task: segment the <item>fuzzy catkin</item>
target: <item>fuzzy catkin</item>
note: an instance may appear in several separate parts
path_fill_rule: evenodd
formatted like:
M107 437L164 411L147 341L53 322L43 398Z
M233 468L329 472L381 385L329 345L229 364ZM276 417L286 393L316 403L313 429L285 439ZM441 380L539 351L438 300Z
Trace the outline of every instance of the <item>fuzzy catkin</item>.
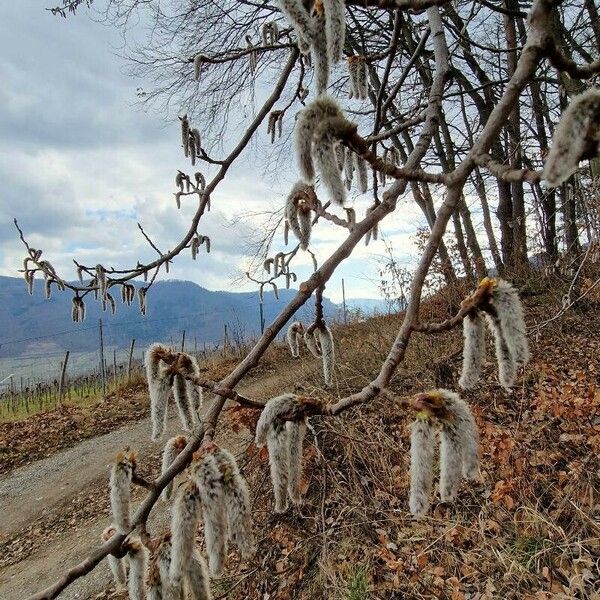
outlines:
M332 386L332 378L335 361L335 349L333 337L330 329L327 326L316 328L315 333L318 337L319 345L321 349L323 370L325 384L328 386Z
M366 193L368 189L368 170L367 163L362 157L357 154L354 154L354 158L356 165L357 177L358 189L360 193Z
M311 353L315 357L319 358L323 355L317 337L316 332L310 332L306 331L303 337L307 348Z
M442 502L450 502L454 500L459 488L462 475L462 441L461 437L455 429L443 427L440 433L440 498Z
M138 541L130 542L130 546L127 556L129 565L128 582L128 591L130 600L144 600L146 596L145 578L147 559L147 551L143 545Z
M131 485L135 463L135 456L133 452L128 453L126 452L117 454L116 462L112 468L110 478L110 498L113 520L118 531L122 533L127 533L130 527L130 501Z
M303 3L302 0L277 0L277 3L281 11L282 11L293 26L296 31L299 38L306 40L309 44L312 42L314 35L310 16Z
M464 389L469 389L473 388L480 378L482 367L485 360L486 351L485 342L485 322L479 312L475 312L466 316L463 322L463 332L464 340L462 372L459 382L460 387Z
M229 535L244 559L248 558L255 552L255 542L252 524L250 495L248 486L241 474L233 455L225 449L219 449L214 455L223 478L224 495Z
M289 438L287 429L285 423L276 420L272 425L267 434L267 444L271 476L274 491L275 501L275 512L282 513L286 511L288 504L288 493L287 493L289 474Z
M296 321L289 326L286 334L286 338L293 358L299 358L299 327L301 323Z
M427 512L430 504L430 498L433 485L433 468L435 437L435 432L429 420L418 419L412 424L411 431L410 464L410 477L411 483L410 487L409 508L411 513L416 516L420 516Z
M344 168L345 184L346 188L348 191L351 189L355 167L354 163L353 154L351 150L347 149L345 156Z
M338 117L323 120L316 129L314 135L313 157L320 175L321 182L328 191L332 201L336 204L343 205L346 198L346 191L343 183L338 165L338 160L335 148L337 140L336 134L339 129L339 125L346 125L345 119Z
M314 181L315 173L312 156L313 138L314 133L318 125L324 120L330 117L344 116L338 104L335 100L328 96L323 95L319 97L298 113L294 134L295 153L297 158L299 170L302 178L306 183L311 183Z
M516 375L516 364L504 337L498 317L486 314L487 323L493 334L495 342L496 357L498 365L498 376L500 384L508 390L513 385Z
M123 560L111 554L107 555L107 560L114 582L118 590L126 586L127 576L125 565ZM112 525L110 525L101 533L101 540L105 542L111 539L116 532L116 528Z
M211 600L212 596L210 589L210 579L206 563L204 559L198 551L194 551L188 568L186 573L185 582L185 587L190 600Z
M173 387L173 395L178 412L182 427L186 431L190 432L193 428L193 414L187 394L187 382L181 375L177 374L174 376Z
M590 159L600 154L600 88L591 88L574 98L562 115L553 136L552 144L543 168L543 178L550 187L557 187L567 180L572 173L576 171L580 161L586 158Z
M175 459L185 447L187 443L187 438L181 435L169 439L165 445L162 456L161 473L162 475L169 468ZM168 501L171 498L174 484L172 479L164 489L161 496L164 501Z
M202 502L205 542L209 560L209 570L212 575L217 576L222 572L225 559L227 555L228 527L225 508L222 478L215 457L211 454L207 454L192 464L191 474L199 489Z
M364 56L360 56L358 62L357 74L356 89L357 93L357 97L362 100L366 100L368 97L368 66Z
M306 434L307 426L306 418L298 421L290 421L286 422L288 441L288 494L293 503L298 504L302 504L302 496L300 487L302 475L303 451L303 441Z
M345 39L345 5L344 0L322 0L326 21L326 36L329 61L333 64L337 63L342 59Z
M189 567L195 544L195 540L198 524L202 511L200 492L196 484L189 480L181 489L177 496L173 511L171 523L172 544L169 574L171 579L177 586L181 585L186 571Z
M447 432L448 436L457 439L460 452L461 473L465 478L473 480L478 478L479 474L479 432L473 415L470 406L454 392L442 389L438 391L444 396L446 410L451 414L452 418L442 421L442 432Z
M185 157L189 157L190 153L189 143L190 139L189 133L190 131L190 127L187 115L180 118L181 122L181 136L184 153Z
M168 350L166 347L160 344L152 344L146 353L145 360L145 365L150 398L152 429L152 438L155 442L163 435L166 423L167 413L167 406L170 388L170 383L168 377L165 377L161 364L160 354Z
M291 230L300 242L300 247L304 250L308 249L312 227L312 211L308 199L309 196L314 195L314 190L311 186L299 181L293 187L286 200L285 211L286 220Z
M312 19L312 23L313 37L311 47L311 56L314 67L315 77L315 90L317 97L325 94L328 86L330 67L327 36L327 18L322 7L318 8L319 4L315 3L316 8L313 12Z
M492 290L492 302L498 314L499 324L503 336L513 360L518 367L526 364L529 359L529 350L522 305L517 290L508 282L502 279L498 278L495 285Z
M290 417L294 420L301 417L303 414L302 407L299 402L298 398L295 394L287 393L273 398L268 401L262 411L256 427L255 443L259 447L263 447L267 442L267 435L273 424L281 419L284 415Z

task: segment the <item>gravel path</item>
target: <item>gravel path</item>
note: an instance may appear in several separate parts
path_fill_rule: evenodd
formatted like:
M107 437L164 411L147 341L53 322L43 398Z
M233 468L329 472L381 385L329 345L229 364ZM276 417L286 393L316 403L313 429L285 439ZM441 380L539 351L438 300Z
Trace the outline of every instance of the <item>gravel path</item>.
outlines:
M0 479L0 544L10 542L11 550L32 546L23 560L0 569L0 599L5 600L22 600L46 587L64 573L65 569L82 560L97 543L101 532L107 524L106 508L108 472L112 461L117 451L127 445L135 448L142 461L150 454L157 455L161 446L150 441L150 420L145 420L104 435L84 441L72 448L16 470ZM102 593L110 583L109 569L104 562L86 577L78 580L60 595L61 600L109 598ZM275 384L279 377L271 376L239 388L242 393L262 395ZM159 531L167 522L165 505L160 504L153 511L149 531ZM49 524L58 523L65 530L48 533L44 528ZM177 419L170 418L169 432L179 432ZM228 448L240 445L240 439L227 441ZM100 500L103 504L99 514L92 509ZM82 518L81 514L85 515L86 502L91 507L87 516Z

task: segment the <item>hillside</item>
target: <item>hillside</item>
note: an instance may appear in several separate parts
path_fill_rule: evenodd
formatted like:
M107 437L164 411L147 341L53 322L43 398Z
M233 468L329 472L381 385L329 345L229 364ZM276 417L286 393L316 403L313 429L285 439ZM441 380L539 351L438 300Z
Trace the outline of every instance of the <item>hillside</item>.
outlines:
M415 522L407 511L410 414L396 401L439 384L455 389L460 368L461 328L437 336L414 336L406 360L384 396L335 418L313 417L314 432L307 436L304 455L305 503L281 515L272 514L273 498L266 457L251 445L256 410L227 411L217 433L219 444L239 450L239 462L252 490L254 519L259 534L258 560L240 565L232 551L224 577L214 583L215 596L239 599L418 600L424 599L473 600L559 600L596 598L598 456L600 449L600 383L597 357L600 350L600 297L591 295L560 315L561 298L568 285L556 278L522 284L533 357L516 387L508 393L499 387L491 348L480 387L462 396L473 406L482 439L481 482L463 487L452 506L435 501L427 517ZM254 396L267 398L292 389L332 402L362 387L377 371L397 330L401 318L394 314L334 328L337 351L335 387L324 390L319 362L303 349L300 360L292 362L283 348L270 349L255 375ZM88 493L101 508L64 522L58 513L0 541L6 557L0 575L27 578L27 573L46 560L60 573L75 538L82 552L81 536L89 529L100 529L107 515L105 479L100 478ZM113 403L105 402L84 412L69 408L0 427L0 439L11 448L12 465L21 464L18 453L31 457L51 454L53 449L45 443L49 429L58 441L62 426L76 439L76 431L85 429L84 437L91 436L97 414L104 415ZM440 321L454 312L462 292L447 289L423 305L423 318ZM74 589L90 592L81 596L70 590L64 597L124 598L106 586L107 570L103 565L92 574L91 583L78 582ZM227 362L210 364L210 377L222 377L233 364L231 357ZM137 391L136 416L145 414L146 393ZM111 427L123 422L133 428L125 413L112 416ZM79 494L77 504L87 505L87 496ZM145 470L150 467L146 456L141 456ZM31 592L41 586L30 581ZM155 461L148 472L155 475Z
M139 348L156 341L180 340L184 328L189 343L193 343L195 338L200 348L204 342L209 345L222 342L224 324L228 325L230 340L251 338L260 331L259 299L257 292L235 293L209 290L189 281L161 281L154 283L148 296L148 311L145 317L140 314L136 303L130 307L118 303L116 316L102 312L98 302L90 301L86 303L87 316L83 323L73 323L71 319L71 295L67 293L54 293L51 299L46 300L43 295L43 282L36 281L33 297L28 296L23 279L0 276L0 358L20 356L24 354L69 350L74 353L95 351L98 347L98 319L102 318L104 325L104 342L109 347L126 349L132 338L136 338ZM264 318L268 324L297 291L281 289L278 300L272 291L264 294ZM324 307L326 315L333 319L339 316L339 307L326 299ZM313 309L310 304L298 311L298 319L309 319Z

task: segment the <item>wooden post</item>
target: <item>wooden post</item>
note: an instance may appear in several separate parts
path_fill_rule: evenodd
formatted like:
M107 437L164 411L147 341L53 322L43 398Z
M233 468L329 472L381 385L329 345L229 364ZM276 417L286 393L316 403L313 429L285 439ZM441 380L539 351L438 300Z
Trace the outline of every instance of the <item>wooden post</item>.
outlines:
M342 287L343 305L344 323L346 326L347 322L347 313L346 306L345 289L345 285L343 277L342 280Z
M263 303L259 301L259 310L260 326L260 330L262 336L264 334L265 318L264 320Z
M128 382L130 382L131 378L132 365L133 351L134 351L135 339L132 339L129 352L128 361L127 374Z
M100 372L102 384L102 392L104 398L106 395L106 375L104 355L103 331L102 324L102 319L99 319L99 333L100 355Z
M223 349L223 357L227 356L226 355L227 345L227 324L225 324L224 327Z
M184 352L185 344L185 337L186 333L185 328L182 333L181 350L181 352Z
M65 378L66 371L69 355L69 351L67 351L63 362L62 363L61 375L60 378L58 396L58 405L62 408L62 403L64 390Z
M113 372L114 380L115 392L117 388L117 370L116 353L116 349L113 349Z
M197 338L195 335L194 338L194 354L197 358L198 352L197 342Z

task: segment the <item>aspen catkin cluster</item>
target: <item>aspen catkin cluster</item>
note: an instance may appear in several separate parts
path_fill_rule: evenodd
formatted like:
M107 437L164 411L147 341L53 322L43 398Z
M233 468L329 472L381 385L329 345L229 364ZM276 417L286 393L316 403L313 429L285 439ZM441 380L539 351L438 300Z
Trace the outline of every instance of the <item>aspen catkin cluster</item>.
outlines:
M304 335L305 331L304 327L302 322L297 321L290 324L287 331L286 335L286 339L291 352L292 358L299 358L299 342L300 338Z
M479 381L486 351L483 315L494 336L500 384L509 389L513 384L519 368L527 364L530 357L522 304L517 291L509 282L499 278L484 278L475 293L464 301L468 302L479 295L483 299L474 305L463 322L464 343L462 372L459 384L464 389L470 389Z
M267 133L271 134L271 143L274 143L276 135L280 139L282 135L282 131L284 111L280 110L274 110L269 114L268 123Z
M277 43L279 39L279 28L277 22L271 21L263 24L261 31L263 44L264 46L268 46L273 45Z
M411 401L412 407L418 411L418 419L412 424L411 437L411 461L410 470L411 484L409 506L411 513L417 516L423 515L429 509L431 492L433 485L433 467L436 430L439 434L440 444L440 497L443 502L450 502L455 499L462 478L473 480L479 477L479 437L477 427L470 408L457 394L445 389L439 389L416 395Z
M581 160L594 158L600 154L600 88L591 88L574 98L562 115L554 134L551 147L546 160L543 172L543 178L549 186L554 187L559 186L575 172Z
M195 166L196 158L201 157L201 138L198 128L191 128L187 114L180 118L181 124L181 135L184 152L185 157L191 158L191 164Z
M152 428L152 439L157 440L162 436L166 424L168 399L171 388L173 388L174 397L183 429L191 431L197 422L199 413L202 403L202 390L192 382L186 379L180 374L176 370L191 376L199 376L199 368L195 358L185 353L173 353L167 348L160 344L154 344L147 350L145 364L150 397Z
M356 125L348 121L336 101L327 96L321 96L299 112L295 130L295 147L300 173L304 181L308 183L313 183L318 169L321 180L334 202L341 205L345 200L345 188L341 175L339 149L339 140L354 133L356 129ZM354 160L351 151L346 151L344 157L345 162ZM348 172L345 179L348 180Z
M294 504L299 504L302 498L300 488L302 469L302 448L307 425L306 419L310 415L320 411L320 404L315 400L291 394L284 394L268 401L263 410L257 424L255 442L258 447L262 447L266 444L268 449L271 475L275 499L275 512L285 512L288 505L288 497Z
M317 95L324 94L328 86L330 67L342 59L345 36L345 4L343 0L315 0L312 4L311 13L301 0L279 0L278 5L295 29L298 39L298 45L302 53L311 52L312 60L315 70L315 86Z

